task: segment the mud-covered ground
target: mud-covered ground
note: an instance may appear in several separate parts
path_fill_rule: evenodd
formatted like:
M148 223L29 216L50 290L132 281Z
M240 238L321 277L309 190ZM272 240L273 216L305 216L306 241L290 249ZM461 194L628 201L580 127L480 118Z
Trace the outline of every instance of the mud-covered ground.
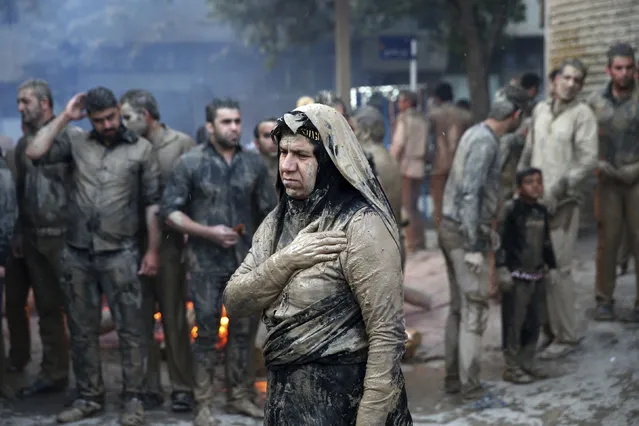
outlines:
M593 306L594 258L595 246L594 237L583 237L579 243L579 252L575 260L575 269L579 295L577 307L581 321L584 338L579 350L565 359L544 364L557 377L528 385L517 386L504 383L501 378L503 364L499 349L500 323L498 305L492 306L489 327L484 339L485 349L482 376L493 397L494 407L481 410L462 404L458 398L445 395L442 390L444 325L447 313L448 289L442 256L435 250L416 254L409 259L406 277L406 284L432 294L434 309L426 313L406 305L407 327L420 331L422 343L414 361L405 364L404 368L413 418L416 425L607 425L615 426L639 425L639 326L625 323L596 323L589 319ZM55 425L55 414L64 403L64 394L21 401L0 403L0 425ZM106 413L101 417L78 423L85 425L117 425L117 395L121 385L117 351L111 347L114 339L107 337L104 341L104 375L109 393ZM630 274L620 278L616 296L619 310L631 309L635 296L634 271L632 267ZM174 415L164 408L147 413L147 425L191 425L190 415ZM223 413L224 392L221 379L217 407L222 425L257 425L261 422ZM33 360L39 359L39 346L35 337ZM15 385L28 377L12 376ZM28 375L35 374L37 362L33 362ZM257 388L263 388L265 382L259 382ZM435 242L432 233L428 242Z

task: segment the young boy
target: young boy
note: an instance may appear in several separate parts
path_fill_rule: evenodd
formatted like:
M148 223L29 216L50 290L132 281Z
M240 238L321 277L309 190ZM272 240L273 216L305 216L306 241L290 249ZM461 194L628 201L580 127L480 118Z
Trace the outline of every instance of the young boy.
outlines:
M537 202L543 193L542 172L534 167L518 172L516 179L519 195L507 208L501 231L501 245L496 254L496 262L502 294L503 349L506 363L503 379L510 382L521 384L548 377L534 366L533 362L540 328L540 310L543 299L543 286L546 269L556 269L556 261L550 238L547 209Z

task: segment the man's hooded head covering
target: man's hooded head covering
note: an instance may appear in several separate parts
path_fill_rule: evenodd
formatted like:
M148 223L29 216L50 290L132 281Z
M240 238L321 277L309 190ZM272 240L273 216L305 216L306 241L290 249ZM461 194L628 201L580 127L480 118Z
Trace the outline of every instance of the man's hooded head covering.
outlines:
M386 196L350 126L342 114L333 108L322 104L311 104L303 106L285 114L278 121L272 135L278 146L284 132L288 130L295 134L300 134L308 138L316 148L315 153L319 166L314 190L306 201L310 209L316 210L316 214L326 214L327 209L337 213L357 198L363 199L369 206L379 214L399 248L399 234L397 224ZM277 184L282 201L287 198L279 175Z

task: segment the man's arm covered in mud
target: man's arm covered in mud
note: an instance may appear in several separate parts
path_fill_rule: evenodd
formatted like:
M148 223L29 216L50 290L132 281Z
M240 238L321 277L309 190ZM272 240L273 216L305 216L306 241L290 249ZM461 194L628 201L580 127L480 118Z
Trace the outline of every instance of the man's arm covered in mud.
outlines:
M517 166L517 170L520 171L530 167L532 156L534 140L533 139L534 131L533 133L534 119L534 115L530 120L529 127L525 137L525 141L522 153Z
M347 241L343 231L331 231L317 232L318 225L315 221L299 232L296 238L287 246L268 257L269 248L272 243L266 236L275 234L271 228L276 226L270 215L260 226L254 236L253 245L246 258L228 282L224 294L224 304L229 315L246 316L261 312L277 299L282 290L296 271L305 269L319 263L335 260L346 247Z
M346 279L360 307L365 325L369 344L363 396L359 406L356 425L361 426L385 425L390 409L395 406L400 395L402 383L400 376L401 360L404 354L406 337L403 309L403 277L400 252L380 217L375 213L367 212L354 218L348 229L348 248L341 257Z
M0 171L0 192L2 203L1 207L2 215L0 218L0 268L4 268L9 256L11 239L14 228L14 224L17 214L16 194L12 174L8 168L2 168Z
M598 160L598 129L597 120L592 110L588 108L584 108L584 112L579 115L575 127L573 143L575 156L574 161L574 165L566 174L566 183L568 192L575 192L587 178L594 171L597 166Z
M74 96L67 105L64 112L38 131L34 138L30 141L26 149L26 156L30 159L35 161L41 159L48 163L66 162L71 158L71 145L68 137L60 138L61 135L66 126L73 120L80 120L85 116L84 109L84 92ZM55 143L57 139L59 143Z
M478 245L478 234L480 210L482 203L482 190L486 181L489 169L496 157L498 148L493 141L485 139L480 139L473 142L473 147L469 151L465 163L464 172L461 184L461 198L459 206L459 214L461 222L461 231L465 241L464 245L467 252L477 252L481 251Z

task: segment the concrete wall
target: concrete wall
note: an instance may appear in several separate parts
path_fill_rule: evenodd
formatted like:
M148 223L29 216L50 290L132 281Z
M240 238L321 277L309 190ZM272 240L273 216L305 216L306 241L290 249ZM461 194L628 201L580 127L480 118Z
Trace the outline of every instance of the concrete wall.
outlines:
M547 26L546 40L547 56L547 69L557 66L564 58L573 57L582 59L589 68L589 73L584 90L585 94L602 86L606 80L605 70L607 49L616 42L622 41L631 43L635 46L639 46L639 0L546 0Z

